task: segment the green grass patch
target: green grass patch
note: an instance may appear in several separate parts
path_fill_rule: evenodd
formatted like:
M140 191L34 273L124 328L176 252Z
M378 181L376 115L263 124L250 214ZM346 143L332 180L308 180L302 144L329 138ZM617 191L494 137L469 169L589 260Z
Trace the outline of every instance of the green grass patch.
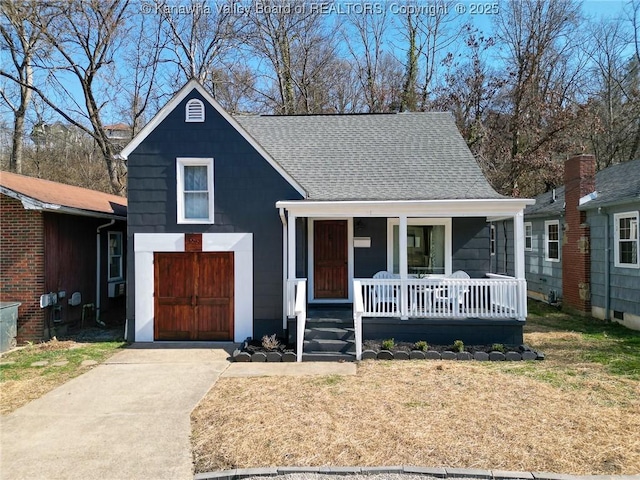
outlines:
M47 377L54 377L58 375L68 380L69 375L80 368L83 361L88 360L93 360L99 363L103 361L119 349L127 344L124 342L113 341L115 342L101 342L86 344L79 344L64 346L68 342L59 342L61 348L57 348L54 341L46 344L34 344L2 356L0 368L0 383L8 381L18 381L36 376ZM46 366L37 367L31 366L34 362L48 362ZM67 361L66 365L53 367L53 363Z
M570 339L564 339L562 349L576 349L582 361L598 363L605 366L607 371L612 374L640 380L640 332L631 330L617 323L599 320L589 317L584 317L563 312L555 308L539 302L529 301L529 317L527 321L529 329L543 329L553 332L561 332L576 333L580 336L573 346Z

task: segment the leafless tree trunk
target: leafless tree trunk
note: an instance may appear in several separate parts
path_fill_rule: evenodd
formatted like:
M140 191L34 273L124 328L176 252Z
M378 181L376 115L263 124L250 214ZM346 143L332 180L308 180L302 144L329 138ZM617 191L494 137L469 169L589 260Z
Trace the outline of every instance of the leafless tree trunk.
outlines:
M0 95L13 113L14 119L13 123L12 144L9 165L9 169L17 173L22 173L23 150L25 130L25 119L32 96L33 74L33 62L37 49L41 48L42 28L33 21L41 8L36 0L18 3L10 0L1 0L0 5L1 16L0 27L0 47L3 51L2 56L3 60L0 69L0 75L7 79L13 84L8 90L0 89ZM8 92L15 88L19 89L18 102ZM45 29L47 21L43 14L41 18ZM14 71L8 70L10 64Z
M388 10L381 5L381 11L366 11L367 3L363 3L363 9L346 16L347 22L343 31L343 36L350 54L354 61L360 87L363 93L368 112L373 113L399 109L402 86L402 74L400 62L388 51L384 47L387 31L390 25Z

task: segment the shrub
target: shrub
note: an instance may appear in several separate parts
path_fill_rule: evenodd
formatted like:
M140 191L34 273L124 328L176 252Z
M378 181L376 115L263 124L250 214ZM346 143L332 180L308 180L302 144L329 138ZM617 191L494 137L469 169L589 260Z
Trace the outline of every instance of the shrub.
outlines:
M389 339L386 339L381 342L381 345L382 349L387 350L393 350L395 346L395 342L393 338Z
M415 350L426 351L428 350L428 345L426 341L424 341L420 340L422 341L417 341L414 345Z
M453 344L453 350L457 352L464 352L465 347L464 346L464 342L461 340L455 340Z
M272 334L274 335L268 336L266 335L262 337L262 345L266 350L271 351L277 350L280 346L280 341L276 338L276 334Z
M493 345L492 343L491 350L494 351L505 353L506 349L504 345L500 343L494 343Z

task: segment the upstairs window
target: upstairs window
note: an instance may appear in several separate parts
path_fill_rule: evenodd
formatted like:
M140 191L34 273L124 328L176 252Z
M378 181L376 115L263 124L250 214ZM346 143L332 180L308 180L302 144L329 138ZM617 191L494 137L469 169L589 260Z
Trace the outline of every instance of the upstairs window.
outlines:
M638 229L639 217L638 212L629 212L614 214L615 230L615 267L627 267L638 268L640 265L638 257L639 241Z
M524 225L525 247L525 251L532 251L532 223L530 222L525 222Z
M545 261L560 262L560 256L559 223L557 219L552 221L545 221L545 231L546 235L545 242Z
M177 158L177 223L195 223L199 224L212 223L214 218L213 159L193 158Z
M110 281L123 279L123 271L122 232L108 232L108 280Z
M205 110L203 102L197 99L192 99L187 102L186 107L186 122L205 122Z

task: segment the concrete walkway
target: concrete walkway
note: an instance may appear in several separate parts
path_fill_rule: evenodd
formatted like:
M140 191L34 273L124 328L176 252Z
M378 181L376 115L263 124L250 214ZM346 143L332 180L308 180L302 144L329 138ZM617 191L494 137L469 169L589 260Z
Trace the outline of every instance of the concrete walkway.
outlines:
M230 344L202 344L163 343L159 344L136 344L112 356L109 360L10 414L0 418L0 479L55 480L59 479L106 480L187 480L193 478L190 438L190 413L220 376L309 375L355 374L355 364L317 363L297 364L232 364L227 360L234 347Z

